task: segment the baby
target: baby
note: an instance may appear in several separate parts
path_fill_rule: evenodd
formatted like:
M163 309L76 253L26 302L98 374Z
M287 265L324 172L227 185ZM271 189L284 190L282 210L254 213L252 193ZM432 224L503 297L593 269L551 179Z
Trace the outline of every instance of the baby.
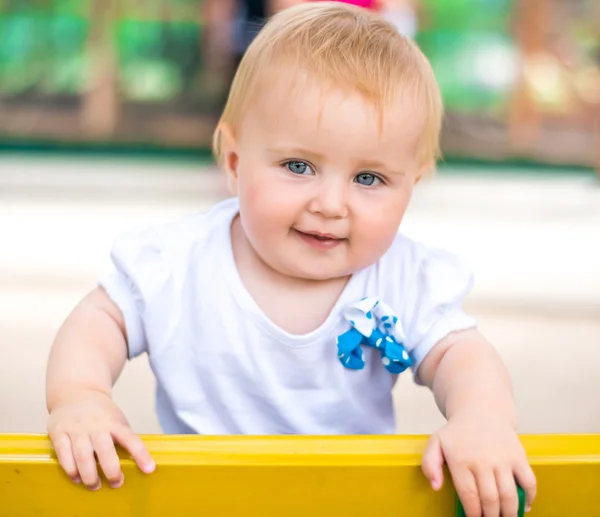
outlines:
M446 463L468 516L517 516L516 481L526 490L529 506L535 497L536 481L516 432L516 413L509 376L498 355L460 307L473 282L469 269L450 253L434 250L397 233L417 181L435 166L442 115L440 93L428 61L412 42L372 11L336 2L310 2L286 10L273 17L252 43L240 65L214 139L214 154L226 174L233 196L207 211L172 222L132 230L117 239L111 254L114 270L78 304L59 330L50 355L47 374L48 431L62 467L73 480L95 490L100 487L99 466L111 486L120 487L124 481L114 443L122 445L146 474L155 468L152 458L111 397L111 390L128 360L146 352L157 381L157 412L163 431L169 434L391 434L396 430L391 392L399 374L410 369L416 382L430 388L448 423L432 435L422 460L422 469L435 491L441 487Z

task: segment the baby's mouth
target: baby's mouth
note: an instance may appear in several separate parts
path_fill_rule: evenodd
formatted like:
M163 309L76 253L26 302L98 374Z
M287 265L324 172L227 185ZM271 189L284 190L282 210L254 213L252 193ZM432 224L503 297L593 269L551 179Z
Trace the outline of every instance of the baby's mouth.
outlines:
M344 240L344 239L332 234L308 231L302 231L297 229L293 229L298 233L313 237L319 240Z
M336 246L346 240L345 238L340 238L332 234L329 234L317 232L304 232L297 229L294 229L298 236L305 242L311 246L318 249L330 249Z

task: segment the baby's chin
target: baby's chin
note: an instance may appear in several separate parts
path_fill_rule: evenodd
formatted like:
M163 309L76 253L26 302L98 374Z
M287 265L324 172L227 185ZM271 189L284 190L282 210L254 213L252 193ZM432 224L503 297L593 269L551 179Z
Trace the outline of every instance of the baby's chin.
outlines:
M308 264L300 266L298 265L290 265L286 268L282 268L278 272L286 276L299 280L303 280L309 282L325 282L330 281L334 282L346 279L355 273L361 268L335 267L324 267L321 265L315 265L312 267Z

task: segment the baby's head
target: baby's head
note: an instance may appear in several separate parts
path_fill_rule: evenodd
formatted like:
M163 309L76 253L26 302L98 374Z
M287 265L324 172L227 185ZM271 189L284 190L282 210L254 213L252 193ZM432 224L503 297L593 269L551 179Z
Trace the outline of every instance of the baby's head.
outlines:
M214 140L214 154L228 176L231 191L239 197L241 224L248 242L263 261L278 272L296 277L319 280L346 276L376 262L391 245L407 207L414 186L422 174L433 167L438 156L442 111L442 104L436 80L428 62L418 48L391 25L370 11L335 2L314 2L287 9L273 17L250 46L239 67Z

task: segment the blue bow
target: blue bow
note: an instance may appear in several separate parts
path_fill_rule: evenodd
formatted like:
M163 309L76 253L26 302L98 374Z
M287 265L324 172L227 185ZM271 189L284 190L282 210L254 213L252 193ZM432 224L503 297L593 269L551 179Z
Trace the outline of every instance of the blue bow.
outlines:
M397 318L389 306L375 298L363 298L361 301L346 308L344 312L344 317L351 325L350 329L338 337L337 341L339 361L347 368L358 370L363 368L365 364L364 355L360 345L372 347L380 351L382 363L391 374L400 374L413 364L403 345L404 336Z

